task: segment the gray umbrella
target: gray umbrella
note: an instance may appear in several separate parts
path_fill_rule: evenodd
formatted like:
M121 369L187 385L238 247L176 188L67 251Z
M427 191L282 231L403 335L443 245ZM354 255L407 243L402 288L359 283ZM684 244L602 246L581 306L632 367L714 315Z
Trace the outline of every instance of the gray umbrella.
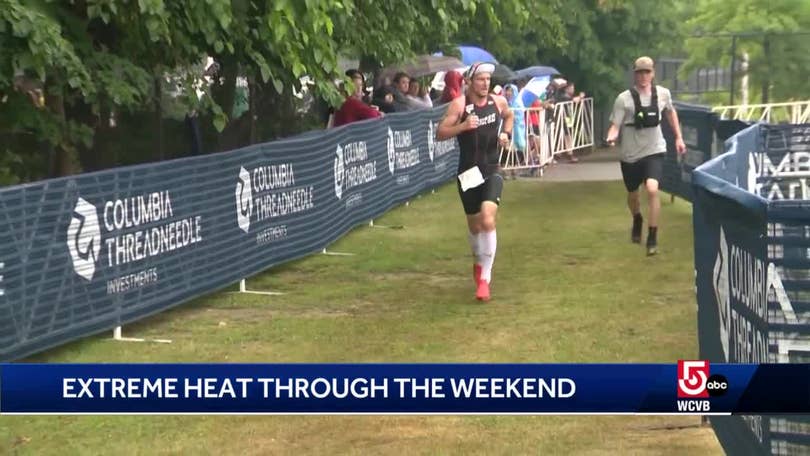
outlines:
M421 55L400 64L391 65L383 69L380 74L381 78L392 77L398 72L404 72L413 77L419 77L437 73L441 71L447 71L457 69L465 66L462 61L454 57L443 56Z
M492 75L492 82L495 84L500 84L502 85L516 80L518 76L512 69L505 65L501 64L497 64L494 71Z

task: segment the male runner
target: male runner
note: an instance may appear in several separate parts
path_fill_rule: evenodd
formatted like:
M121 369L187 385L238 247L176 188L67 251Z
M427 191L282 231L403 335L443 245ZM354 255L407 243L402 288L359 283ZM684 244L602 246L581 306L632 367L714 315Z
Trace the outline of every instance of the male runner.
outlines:
M445 140L457 135L460 151L458 189L467 219L469 232L468 238L475 260L473 274L477 286L476 299L486 301L490 299L490 284L497 243L496 230L496 216L503 186L503 179L499 163L499 146L508 146L512 132L514 116L503 96L488 93L494 65L489 63L475 63L466 72L467 88L465 93L451 101L446 113L437 130L437 140Z

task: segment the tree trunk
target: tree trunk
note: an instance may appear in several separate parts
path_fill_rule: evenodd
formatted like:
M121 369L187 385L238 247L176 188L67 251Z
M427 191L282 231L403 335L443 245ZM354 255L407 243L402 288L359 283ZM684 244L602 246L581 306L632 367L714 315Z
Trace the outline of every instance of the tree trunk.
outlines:
M109 159L108 154L110 149L109 144L109 140L113 135L113 128L110 124L112 113L110 109L106 107L102 107L99 112L99 116L94 133L93 144L88 154L88 159L82 162L85 169L89 171L100 170L115 166Z
M155 122L155 143L155 151L156 153L155 160L160 161L165 160L164 151L164 138L163 121L162 98L162 84L159 70L156 70L153 81L154 88L155 104L154 118Z
M249 144L256 144L258 141L258 134L256 126L257 113L256 110L256 83L254 77L248 77L248 102L249 130Z
M65 112L64 99L60 92L56 92L48 91L47 100L47 105L53 114L58 118L62 132L60 143L54 145L49 168L49 177L61 177L70 175L79 170L77 165L78 161L78 155L75 145L71 144L68 137L67 126L67 122Z
M234 120L231 118L234 108L235 95L236 89L236 79L238 75L238 62L234 59L219 59L220 66L219 77L222 84L216 85L212 88L212 95L214 99L228 117L228 125ZM230 135L226 133L227 125L219 135L218 142L218 151L224 151L233 148L234 144Z

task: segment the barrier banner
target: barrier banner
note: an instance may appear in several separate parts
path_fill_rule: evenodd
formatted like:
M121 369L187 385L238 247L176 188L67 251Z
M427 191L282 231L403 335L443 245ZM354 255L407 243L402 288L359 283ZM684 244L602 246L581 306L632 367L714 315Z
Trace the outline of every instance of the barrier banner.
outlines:
M390 414L567 414L572 413L643 414L673 413L723 415L738 413L810 413L810 396L806 393L810 378L809 365L758 365L712 364L704 360L683 360L675 364L551 364L215 364L101 364L79 365L11 364L0 365L0 414L72 413L206 413L341 414L381 413Z
M423 191L442 184L455 176L458 153L457 140L435 141L436 125L444 112L443 108L395 115L228 152L114 169L0 189L0 360L12 360L93 333L131 322L219 289L276 265L323 249L358 224L364 223Z
M687 149L685 154L679 158L674 145L674 136L666 116L662 119L661 128L667 143L667 152L665 156L662 189L668 192L690 201L692 197L691 188L691 174L694 169L712 157L714 141L714 130L717 120L717 115L708 108L697 105L675 102L674 106L678 114L682 136Z
M802 156L808 126L771 126L757 124L738 133L726 142L726 153L698 167L693 174L693 209L696 281L700 356L714 363L807 363L810 359L810 302L806 298L810 283L810 204L804 201L782 199L792 186L787 183L792 179L801 179ZM711 421L719 440L729 454L783 454L806 453L810 445L810 414L784 416L778 412L770 415L751 414L729 417L712 417Z
M756 138L759 142L757 148L750 154L748 168L748 190L758 194L770 200L806 200L810 199L810 132L810 125L770 125L761 127Z
M682 134L687 151L683 156L679 157L675 148L674 135L670 127L669 122L664 119L661 125L663 133L667 143L667 151L664 162L662 189L688 201L692 201L692 190L691 185L692 173L697 167L724 152L724 141L743 129L747 128L750 124L737 120L720 120L717 113L705 106L677 102L673 103L678 114Z

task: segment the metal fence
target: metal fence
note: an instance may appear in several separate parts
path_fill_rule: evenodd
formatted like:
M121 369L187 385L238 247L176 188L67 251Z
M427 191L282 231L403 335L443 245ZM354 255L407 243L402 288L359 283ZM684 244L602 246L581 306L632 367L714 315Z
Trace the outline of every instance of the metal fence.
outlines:
M594 146L594 127L593 98L585 98L581 100L557 103L551 109L535 108L513 109L515 120L520 126L515 128L516 134L509 147L501 151L500 162L506 171L523 170L538 170L541 174L544 167L552 163L557 156L592 147Z
M810 100L806 101L779 103L720 106L712 107L712 111L717 112L721 119L726 120L739 120L749 122L782 123L801 124L810 122Z

